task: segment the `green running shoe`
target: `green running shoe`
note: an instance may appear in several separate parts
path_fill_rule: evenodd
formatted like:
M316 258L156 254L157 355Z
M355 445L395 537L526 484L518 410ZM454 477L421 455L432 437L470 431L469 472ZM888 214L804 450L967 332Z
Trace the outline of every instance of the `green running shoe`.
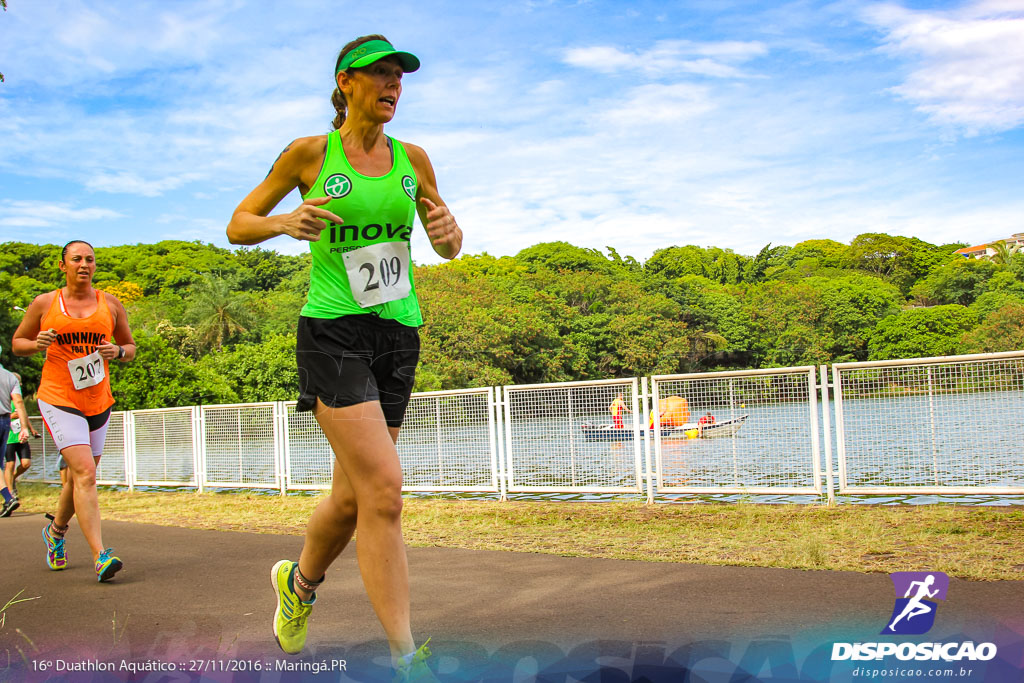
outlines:
M427 645L431 639L429 637L416 651L409 660L400 660L395 672L393 683L440 683L439 679L433 673L428 666L426 660L431 657L431 652Z
M98 582L106 582L112 579L117 572L123 567L122 561L117 557L112 555L113 549L107 547L100 555L95 564L95 568Z
M277 598L277 606L274 617L273 630L278 644L285 653L297 654L303 650L307 634L307 621L317 597L314 591L309 602L303 602L292 588L290 578L298 563L282 559L274 565L271 575L272 582Z
M65 553L65 541L63 537L55 538L50 535L49 530L52 524L52 522L43 528L42 533L47 550L46 560L48 567L52 570L57 571L66 569L67 565L67 561Z

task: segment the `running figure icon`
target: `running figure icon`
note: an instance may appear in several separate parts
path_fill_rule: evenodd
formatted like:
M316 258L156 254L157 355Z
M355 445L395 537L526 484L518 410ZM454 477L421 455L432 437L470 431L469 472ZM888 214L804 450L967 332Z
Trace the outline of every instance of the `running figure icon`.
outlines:
M903 598L911 598L901 613L889 624L888 629L893 632L896 624L905 617L908 621L914 617L929 613L933 611L934 607L921 601L925 598L932 598L936 596L939 591L937 589L930 591L929 588L934 584L935 579L934 575L930 574L922 581L913 581ZM910 595L916 588L916 594L912 597Z
M896 590L896 598L890 621L881 634L923 634L930 630L934 624L938 606L937 600L945 600L949 585L949 578L944 572L898 572L890 575Z

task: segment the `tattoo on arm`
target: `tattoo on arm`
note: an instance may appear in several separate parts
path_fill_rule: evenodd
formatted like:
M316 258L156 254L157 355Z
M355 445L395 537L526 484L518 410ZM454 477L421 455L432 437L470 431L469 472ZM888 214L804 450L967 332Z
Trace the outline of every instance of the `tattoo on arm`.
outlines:
M294 141L287 146L286 146L275 160L268 172L267 177L272 173L276 164L285 153L288 152L291 147L294 143Z

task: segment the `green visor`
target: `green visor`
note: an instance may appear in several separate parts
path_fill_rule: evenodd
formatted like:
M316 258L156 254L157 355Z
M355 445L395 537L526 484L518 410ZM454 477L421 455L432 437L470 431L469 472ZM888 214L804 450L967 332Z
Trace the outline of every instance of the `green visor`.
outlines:
M372 40L358 46L344 55L337 67L336 74L347 69L365 67L383 58L394 55L399 59L404 72L414 72L421 66L418 58L410 53L395 50L391 44L382 40Z

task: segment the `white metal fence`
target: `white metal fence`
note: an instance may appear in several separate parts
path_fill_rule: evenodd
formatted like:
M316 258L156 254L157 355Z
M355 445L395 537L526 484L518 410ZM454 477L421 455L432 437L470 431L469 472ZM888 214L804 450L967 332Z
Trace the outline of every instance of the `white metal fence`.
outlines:
M1024 452L1020 444L1021 427L1024 422L1024 352L877 362L835 364L832 369L835 394L839 492L845 494L981 494L1004 495L1024 494Z
M653 405L663 405L672 397L684 402L688 413L683 423L698 424L698 429L684 430L682 437L663 427L661 410L653 411L655 460L658 492L759 494L766 493L789 495L822 493L816 368L804 367L742 372L726 372L652 377ZM706 420L704 427L699 426L702 417Z
M643 474L639 433L641 412L636 379L509 386L504 388L504 417L508 491L519 492L642 493ZM615 429L618 441L588 440L582 426L594 426L607 421L611 404L620 394L631 419L628 428Z
M650 501L658 494L763 494L823 496L925 494L1024 495L1024 456L1018 442L1024 415L1024 356L1024 352L833 365L831 385L825 366L709 373L414 393L397 444L406 491L510 493L645 494ZM321 490L329 488L335 456L310 412L296 413L294 401L113 412L97 477L99 484L147 486ZM37 416L31 420L45 437L33 443L34 465L24 477L28 480L59 482L56 448ZM621 422L611 420L610 407L621 397ZM832 472L833 436L838 472Z

